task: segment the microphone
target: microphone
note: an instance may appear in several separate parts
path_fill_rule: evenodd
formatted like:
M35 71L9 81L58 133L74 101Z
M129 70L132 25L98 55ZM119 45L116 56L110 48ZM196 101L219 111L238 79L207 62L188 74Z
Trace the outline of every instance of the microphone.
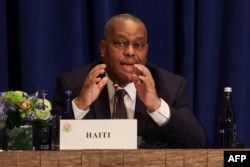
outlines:
M116 96L116 92L119 86L118 84L113 82L113 87L115 91L114 97L113 100L113 105L112 118L113 119L115 114L116 106L117 97Z
M117 83L113 83L113 86L115 90L116 92L119 86Z

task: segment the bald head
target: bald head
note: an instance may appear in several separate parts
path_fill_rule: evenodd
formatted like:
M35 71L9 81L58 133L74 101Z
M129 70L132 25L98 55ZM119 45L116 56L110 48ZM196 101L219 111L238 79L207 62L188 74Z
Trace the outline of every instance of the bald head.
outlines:
M115 25L117 21L124 20L130 20L135 22L138 23L142 24L145 30L145 34L147 35L147 31L145 26L143 22L137 17L133 15L129 14L118 14L120 15L116 15L111 18L107 21L105 26L104 29L104 39L105 39L112 34L114 29L114 25Z

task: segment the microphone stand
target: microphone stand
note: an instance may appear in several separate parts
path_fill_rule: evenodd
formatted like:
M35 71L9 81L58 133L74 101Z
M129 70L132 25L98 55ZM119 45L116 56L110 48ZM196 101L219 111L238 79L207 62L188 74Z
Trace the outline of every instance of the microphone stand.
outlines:
M114 119L115 114L116 110L116 103L117 101L116 92L119 86L118 84L114 83L113 82L113 87L115 91L113 101L113 110L111 118Z

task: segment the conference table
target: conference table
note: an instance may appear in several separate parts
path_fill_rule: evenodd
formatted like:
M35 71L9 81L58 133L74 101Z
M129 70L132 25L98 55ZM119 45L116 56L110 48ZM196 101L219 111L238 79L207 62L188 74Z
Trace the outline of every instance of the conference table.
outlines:
M86 167L107 167L111 166L116 167L183 167L224 167L224 149L130 149L126 150L114 149L116 150L105 149L99 150L95 149L93 150L59 150L55 151L51 150L43 151L4 151L0 152L0 167ZM243 150L250 151L250 149L230 149L234 151Z

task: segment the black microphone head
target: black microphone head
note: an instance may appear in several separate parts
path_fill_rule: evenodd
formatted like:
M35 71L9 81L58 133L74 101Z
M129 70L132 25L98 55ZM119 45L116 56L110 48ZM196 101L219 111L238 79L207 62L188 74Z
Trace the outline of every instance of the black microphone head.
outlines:
M116 83L113 83L113 86L116 91L119 86L117 83Z

